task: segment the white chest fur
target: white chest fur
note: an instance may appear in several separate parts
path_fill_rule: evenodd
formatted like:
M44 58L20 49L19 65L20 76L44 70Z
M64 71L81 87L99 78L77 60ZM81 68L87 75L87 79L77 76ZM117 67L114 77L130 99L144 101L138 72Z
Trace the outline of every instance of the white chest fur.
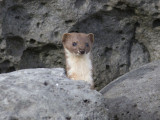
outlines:
M67 67L70 69L67 69L67 74L71 79L78 80L83 80L87 82L92 85L93 85L92 72L92 65L90 57L90 53L82 55L78 55L80 56L70 53L66 48L65 50L66 57L66 61Z

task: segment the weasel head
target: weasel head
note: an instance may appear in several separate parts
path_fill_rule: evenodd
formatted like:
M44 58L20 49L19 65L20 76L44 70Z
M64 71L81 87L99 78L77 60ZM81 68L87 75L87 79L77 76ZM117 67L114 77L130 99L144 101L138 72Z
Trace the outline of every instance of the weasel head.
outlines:
M87 34L83 33L65 33L62 38L62 42L65 49L66 49L71 53L79 56L81 55L88 54L91 50L94 40L94 35L91 33Z

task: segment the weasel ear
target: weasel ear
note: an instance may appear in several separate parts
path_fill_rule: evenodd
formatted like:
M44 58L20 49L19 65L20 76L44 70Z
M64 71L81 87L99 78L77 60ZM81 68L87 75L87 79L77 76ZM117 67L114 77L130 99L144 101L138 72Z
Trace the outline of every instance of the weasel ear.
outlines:
M64 35L63 33L62 39L62 43L65 43L68 38L70 35L70 33L65 33Z
M94 41L94 34L93 33L89 33L88 36L92 44Z

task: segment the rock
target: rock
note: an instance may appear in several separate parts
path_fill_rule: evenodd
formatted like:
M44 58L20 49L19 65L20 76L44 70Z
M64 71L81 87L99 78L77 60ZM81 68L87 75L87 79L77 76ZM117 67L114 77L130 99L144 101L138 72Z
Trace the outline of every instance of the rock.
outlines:
M76 32L95 33L95 43L93 49L94 80L96 89L100 89L113 80L129 71L149 62L160 58L159 36L160 16L159 17L160 9L160 2L155 0L100 0L96 1L92 0L67 0L63 2L60 0L51 0L43 1L31 0L27 1L21 0L5 0L0 3L1 5L0 9L2 18L2 25L0 21L0 25L0 73L8 72L26 68L38 68L45 67L49 68L56 67L64 67L65 65L64 54L61 42L62 34L68 32Z
M148 63L146 62L148 62L150 57L147 51L143 45L137 43L133 43L131 50L130 57L130 69L129 67L130 70L138 68L138 67L143 65L146 64Z
M61 68L50 69L44 68L40 68L38 69L27 69L0 75L0 120L95 120L93 119L100 120L108 120L107 113L104 104L104 99L101 94L94 90L91 90L89 85L82 81L75 81L67 79L64 74L64 70Z
M114 81L109 84L100 91L104 96L106 100L105 102L108 109L109 114L109 118L112 120L159 120L160 118L160 101L159 103L160 97L160 73L159 75L160 67L160 61L156 61L139 68L128 73L118 78Z
M1 37L2 31L2 11L0 11L0 40L2 36ZM2 7L1 4L1 0L0 3L0 9Z

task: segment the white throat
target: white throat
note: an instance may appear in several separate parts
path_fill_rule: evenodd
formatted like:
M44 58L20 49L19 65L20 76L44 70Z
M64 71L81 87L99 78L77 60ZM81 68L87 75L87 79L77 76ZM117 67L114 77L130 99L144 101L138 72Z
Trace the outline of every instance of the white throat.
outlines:
M93 84L92 75L92 65L90 57L90 53L89 53L82 55L77 55L70 52L69 50L65 49L66 59L66 63L69 69L68 68L67 75L69 76L73 76L71 75L76 74L76 77L75 78L71 78L71 79L80 80L84 80L92 85Z

